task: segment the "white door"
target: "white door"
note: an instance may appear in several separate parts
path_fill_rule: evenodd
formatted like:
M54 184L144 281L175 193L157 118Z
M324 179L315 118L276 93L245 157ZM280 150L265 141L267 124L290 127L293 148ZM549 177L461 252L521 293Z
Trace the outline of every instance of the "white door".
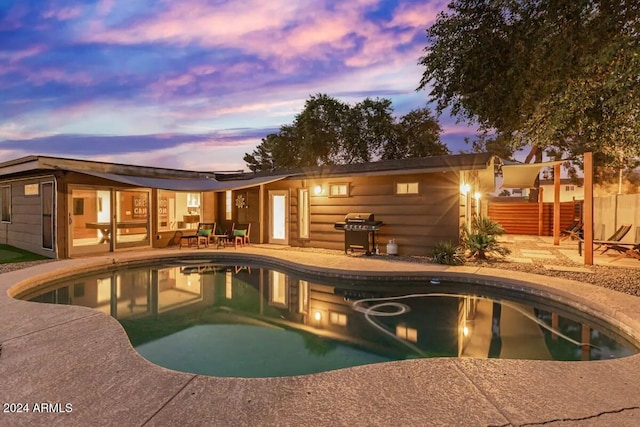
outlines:
M279 191L269 191L269 219L269 243L276 244L282 244L286 245L289 243L288 230L289 209L288 202L288 191L284 190Z

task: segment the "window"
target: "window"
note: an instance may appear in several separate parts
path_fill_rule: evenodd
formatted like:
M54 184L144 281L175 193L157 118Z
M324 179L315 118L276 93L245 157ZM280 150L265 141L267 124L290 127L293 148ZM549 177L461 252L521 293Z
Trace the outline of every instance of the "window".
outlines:
M228 299L232 299L233 295L233 279L232 272L230 269L226 271L225 276L225 298Z
M157 208L156 212L159 231L165 231L181 229L195 229L201 219L201 193L179 192L173 191L159 190L157 196Z
M405 340L413 342L417 342L418 338L417 339L418 333L416 329L407 327L402 325L397 325L396 328L396 336Z
M309 189L300 189L299 192L299 238L304 239L308 239L309 237L310 213L309 215Z
M329 316L329 322L332 324L340 326L346 326L347 324L347 315L343 313L341 313L330 311Z
M348 197L349 195L349 184L347 183L336 183L334 184L330 184L329 187L329 196L332 197Z
M575 186L573 185L569 185L565 186L565 191L575 191Z
M1 209L1 218L0 218L2 222L11 222L11 187L8 186L4 187L0 187Z
M303 280L299 280L299 312L304 314L308 314L309 310L309 295L310 287L308 281Z
M225 193L225 219L228 220L232 220L232 191L228 190Z
M286 307L287 305L287 284L286 277L283 273L271 270L270 273L270 304L272 305Z
M24 195L27 196L35 196L39 195L39 184L35 183L37 184L25 184L24 187Z
M396 194L400 195L401 194L418 194L418 182L409 182L405 183L397 183L396 186Z

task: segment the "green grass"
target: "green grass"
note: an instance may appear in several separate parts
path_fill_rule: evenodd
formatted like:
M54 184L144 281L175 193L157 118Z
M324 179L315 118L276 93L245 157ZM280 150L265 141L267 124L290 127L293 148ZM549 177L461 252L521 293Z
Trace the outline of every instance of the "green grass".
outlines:
M28 251L13 247L8 245L0 244L0 263L14 263L32 261L48 259L49 258Z

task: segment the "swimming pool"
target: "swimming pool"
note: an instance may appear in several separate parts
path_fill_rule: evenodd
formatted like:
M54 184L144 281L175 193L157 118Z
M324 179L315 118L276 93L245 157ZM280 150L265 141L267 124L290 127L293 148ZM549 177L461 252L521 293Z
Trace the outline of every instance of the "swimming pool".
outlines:
M207 375L238 377L266 377L300 375L365 364L424 357L489 357L554 360L597 360L628 356L638 351L596 318L588 318L567 307L548 301L469 284L423 280L411 282L366 281L308 278L294 271L254 264L217 263L195 260L126 268L87 276L67 278L25 298L33 301L81 305L103 311L119 320L136 350L148 360L171 369Z

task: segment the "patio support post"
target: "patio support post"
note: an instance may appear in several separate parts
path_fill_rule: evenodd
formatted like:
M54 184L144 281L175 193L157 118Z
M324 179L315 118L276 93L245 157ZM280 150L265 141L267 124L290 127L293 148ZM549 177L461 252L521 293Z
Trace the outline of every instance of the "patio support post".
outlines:
M542 236L543 234L543 220L544 206L543 199L544 201L543 194L543 187L539 187L538 198L538 236Z
M560 164L554 164L554 204L553 213L554 211L553 229L554 245L557 246L560 244L560 179L561 181L560 172Z
M586 152L584 155L584 210L583 214L584 218L583 222L584 238L585 251L584 256L584 265L593 265L593 228L594 224L593 219L593 152Z
M265 218L264 197L265 193L264 188L264 184L260 184L259 189L259 210L258 233L258 243L264 243L264 226Z

